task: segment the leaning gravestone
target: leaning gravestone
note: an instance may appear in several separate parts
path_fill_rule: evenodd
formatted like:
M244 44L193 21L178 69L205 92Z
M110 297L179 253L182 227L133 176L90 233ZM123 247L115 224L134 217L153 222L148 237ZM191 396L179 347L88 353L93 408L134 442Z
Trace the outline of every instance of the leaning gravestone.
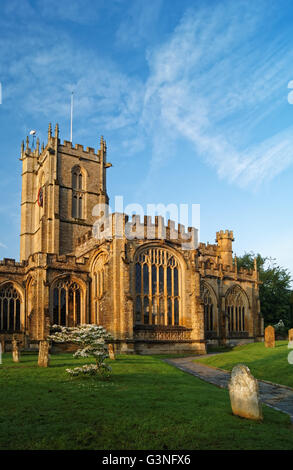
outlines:
M255 420L262 420L262 410L258 392L258 384L256 379L252 375L248 367L244 365L240 364L233 368L229 384L229 391L232 410L233 414L245 418Z
M115 358L114 347L112 343L109 343L108 346L109 357L111 360L115 360Z
M50 360L49 352L49 348L50 346L48 341L44 340L43 340L39 342L39 346L38 365L41 367L48 367L49 365L49 358Z
M275 346L275 330L273 326L269 326L265 328L265 347L272 348L276 347Z
M18 343L16 339L13 339L12 342L12 356L13 362L19 362L20 358Z

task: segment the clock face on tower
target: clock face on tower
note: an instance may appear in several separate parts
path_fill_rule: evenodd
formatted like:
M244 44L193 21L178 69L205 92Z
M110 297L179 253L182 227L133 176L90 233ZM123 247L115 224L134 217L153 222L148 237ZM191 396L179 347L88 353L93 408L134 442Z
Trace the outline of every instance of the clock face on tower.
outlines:
M37 200L39 207L43 207L43 188L41 187L38 192L38 196Z

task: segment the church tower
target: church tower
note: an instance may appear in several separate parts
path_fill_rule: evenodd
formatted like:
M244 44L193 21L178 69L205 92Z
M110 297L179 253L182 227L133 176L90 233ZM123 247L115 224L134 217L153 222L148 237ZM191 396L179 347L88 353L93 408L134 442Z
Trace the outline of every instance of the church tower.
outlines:
M30 255L39 252L61 255L75 252L76 240L92 228L94 221L92 213L95 204L108 204L108 198L106 186L106 169L112 165L106 162L106 143L102 137L100 141L100 147L96 154L94 149L88 147L84 149L82 145L76 144L74 148L71 142L65 140L62 145L59 138L59 129L57 124L53 135L50 123L48 131L48 138L47 145L41 147L38 139L35 150L29 149L29 140L27 136L26 145L22 144L21 150L22 172L21 226L20 245L20 260L27 260Z

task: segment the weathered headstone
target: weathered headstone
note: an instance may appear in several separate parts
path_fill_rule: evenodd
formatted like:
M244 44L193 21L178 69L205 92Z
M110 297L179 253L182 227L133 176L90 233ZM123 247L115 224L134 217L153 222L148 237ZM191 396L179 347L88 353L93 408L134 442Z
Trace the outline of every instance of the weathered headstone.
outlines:
M13 337L12 344L12 356L13 362L19 362L20 358L19 348L18 345L18 341L14 338Z
M115 360L114 345L111 343L109 343L108 346L109 357L111 360Z
M293 328L291 328L290 330L289 328L288 335L288 340L289 342L293 341Z
M50 356L49 355L49 349L50 345L48 341L44 340L42 340L39 342L39 346L38 365L41 367L48 367L49 365Z
M229 384L229 391L232 410L233 414L245 418L255 420L263 420L261 403L259 399L258 388L258 382L252 375L248 367L244 365L240 364L233 368Z
M276 347L275 346L275 330L273 326L267 326L265 329L265 347L272 348Z

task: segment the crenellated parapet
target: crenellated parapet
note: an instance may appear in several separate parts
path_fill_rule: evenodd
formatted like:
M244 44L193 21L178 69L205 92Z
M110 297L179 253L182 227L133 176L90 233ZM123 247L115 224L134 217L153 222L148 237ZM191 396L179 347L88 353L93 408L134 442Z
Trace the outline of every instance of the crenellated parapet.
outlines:
M55 130L55 135L52 134L52 126L50 122L48 130L47 144L42 143L41 148L39 138L36 139L36 145L34 149L30 148L29 138L27 135L25 142L22 140L21 149L21 161L28 157L42 161L47 154L53 153L57 150L65 153L69 152L69 154L81 158L83 158L100 162L105 159L104 156L106 153L106 143L102 136L100 146L97 151L92 147L88 147L84 148L84 146L80 144L73 145L71 141L65 140L61 143L59 136L59 127L56 123ZM111 166L111 164L103 161L107 168Z
M241 268L237 269L237 264L228 265L221 262L220 263L218 258L213 258L203 259L200 256L197 266L202 275L206 276L222 278L228 278L233 279L239 281L255 281L257 273L253 269L249 269Z
M0 260L0 266L10 267L15 268L23 268L26 266L26 262L17 262L15 259L5 258L2 260Z
M234 236L233 231L227 230L221 230L217 232L216 233L216 242L218 242L225 239L229 240L233 242L234 240Z
M198 245L198 231L192 227L186 228L183 224L178 224L177 229L174 221L169 220L166 226L164 222L164 218L160 216L156 216L153 223L151 216L145 216L142 220L139 215L134 215L130 218L127 214L115 213L107 217L102 217L95 222L93 228L77 240L77 247L87 244L91 240L95 239L97 243L101 243L106 240L111 240L115 238L125 238L129 240L160 240L171 241L180 245L184 249L195 250Z
M95 153L95 149L91 147L88 147L84 148L84 146L80 144L75 144L73 147L72 142L65 140L64 140L62 144L60 143L58 147L59 151L63 153L69 153L69 154L80 158L92 160L96 161L100 161L100 149L98 149Z
M30 255L28 259L27 264L30 268L42 266L43 267L55 267L58 265L64 265L70 267L80 265L84 266L87 262L87 258L81 258L71 254L65 255L61 255L42 253L35 253Z

